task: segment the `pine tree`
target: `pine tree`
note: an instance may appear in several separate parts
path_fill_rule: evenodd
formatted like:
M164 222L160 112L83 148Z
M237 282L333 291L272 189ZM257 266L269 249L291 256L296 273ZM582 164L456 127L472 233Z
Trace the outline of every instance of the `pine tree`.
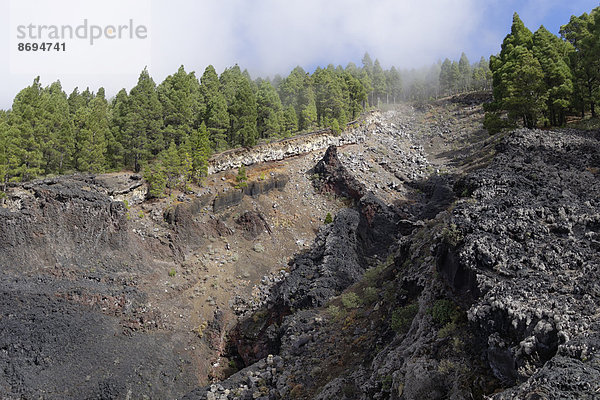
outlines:
M458 65L459 72L460 76L460 89L463 91L468 91L471 87L471 78L472 72L470 63L464 51L461 55Z
M481 57L479 62L473 69L472 74L472 78L473 87L478 90L486 90L490 85L491 76L491 72L489 68L489 61L484 58L486 57Z
M227 131L230 125L229 115L227 109L227 103L224 96L221 92L219 79L213 66L209 64L201 78L201 92L206 105L206 109L204 117L204 121L206 125L210 140L213 151L221 151L227 149Z
M166 193L167 179L164 167L160 158L150 164L145 166L143 175L145 180L148 184L148 192L149 198L160 198L164 197Z
M89 103L89 105L79 109L76 114L81 121L78 133L76 136L79 151L76 154L76 158L78 169L82 171L98 173L105 171L107 166L105 157L107 150L107 143L106 138L110 133L108 111L108 104L104 96L104 90L101 90Z
M259 137L261 138L280 137L283 132L283 121L284 117L283 112L283 107L276 90L268 81L263 81L259 87L256 97L257 109L257 126Z
M136 172L140 170L142 164L146 162L154 155L164 148L164 144L161 130L162 128L162 108L157 96L156 86L149 74L147 69L145 68L140 75L137 85L131 91L127 103L127 113L125 119L125 125L123 133L123 141L126 159L127 164L133 168Z
M224 97L229 108L234 101L241 84L245 81L249 82L243 74L239 66L237 64L232 67L227 68L223 71L219 78L220 86L220 90ZM250 85L249 87L251 92Z
M569 42L576 51L570 52L570 66L573 73L574 93L575 95L574 102L581 111L582 117L587 109L591 110L592 117L596 117L596 104L600 99L600 7L596 7L590 14L585 13L578 17L572 16L569 23L561 27L561 36Z
M171 193L172 189L174 189L177 185L178 178L180 177L180 172L181 162L178 150L176 144L172 140L168 148L160 153L158 157L164 169L164 174L166 178L166 185L169 190L169 196Z
M87 87L84 92L80 93L77 86L74 89L68 97L69 110L72 116L77 112L79 108L86 107L88 106L93 97L93 95Z
M302 120L302 112L311 101L311 95L307 86L307 74L300 66L296 66L290 73L278 86L278 91L283 107L293 106L298 120Z
M364 82L367 89L368 97L368 101L370 105L375 105L374 96L374 78L373 73L374 65L372 60L369 54L365 53L362 59L362 66L363 64L362 70L365 76L365 80ZM365 84L368 80L368 86Z
M306 78L305 81L299 92L297 101L299 114L298 119L298 130L309 130L317 125L317 112L315 91L312 85L312 81Z
M400 74L396 68L393 65L388 72L387 70L386 76L387 94L391 97L393 104L396 104L397 99L399 99L402 91L402 79ZM385 101L389 103L389 98Z
M376 59L373 67L372 78L373 89L374 93L373 104L378 106L382 98L384 98L387 92L386 83L386 78L383 70L378 59Z
M194 173L194 178L196 182L200 182L201 178L208 175L208 160L211 154L211 146L206 126L203 122L199 129L193 131L190 139L192 155L192 166Z
M62 89L60 82L56 81L49 86L43 89L40 94L40 107L38 111L36 139L41 142L41 148L44 159L44 169L45 173L57 173L62 174L72 167L72 158L74 150L74 137L73 126L66 93Z
M9 150L10 152L8 138L9 131L7 112L0 110L0 201L1 203L3 194L6 190L6 184L10 177L9 157L10 157Z
M43 164L43 155L40 141L36 132L41 129L40 124L38 121L41 107L41 94L42 90L38 77L34 80L32 85L20 91L15 97L9 119L10 128L8 136L12 138L15 151L14 155L15 159L12 170L13 180L26 181L44 173Z
M313 76L314 83L316 90L317 121L320 126L330 127L335 118L340 125L344 125L348 120L346 113L345 101L344 96L344 92L340 83L344 79L338 79L333 68L329 68L325 69L317 68Z
M452 63L447 57L442 64L439 77L440 86L442 93L447 94L451 94L454 84L452 80L453 79L452 72Z
M546 109L547 94L544 82L544 74L539 61L535 58L531 49L533 45L533 35L524 25L516 12L513 18L513 23L510 34L504 39L499 56L492 56L490 63L493 74L494 102L487 106L488 110L495 112L502 110L508 111L509 120L514 121L520 117L523 121L524 126L531 128L535 127L540 117Z
M124 135L129 104L127 90L121 89L112 101L109 107L109 122L110 130L107 135L107 153L106 158L108 169L119 169L125 166L125 133Z
M572 74L568 64L568 55L572 49L570 44L564 42L541 26L535 33L533 39L533 51L534 55L541 65L544 76L544 81L546 89L547 104L546 109L547 109L546 122L553 125L563 125L566 121L566 112L570 106L570 102L573 92Z
M349 115L353 120L357 118L363 110L363 106L366 102L367 98L367 93L364 87L358 79L354 77L351 73L345 72L346 85L349 93L349 100L348 109Z
M163 136L166 142L173 140L179 145L183 142L183 137L190 134L192 129L196 128L198 124L199 116L205 114L205 106L202 96L199 83L194 73L186 73L182 65L175 74L169 76L158 86L157 90L158 98L162 107L162 116L164 125Z
M243 78L237 81L236 91L232 101L229 107L229 111L231 126L229 138L229 143L231 147L242 146L246 147L255 145L258 137L256 121L257 121L257 110L256 99L254 94L247 79Z
M370 79L372 79L374 65L372 60L368 52L365 52L365 53L361 61L363 66L362 69L366 72Z
M285 133L285 136L290 136L294 133L298 131L298 119L295 110L291 104L284 109L283 122L283 129Z

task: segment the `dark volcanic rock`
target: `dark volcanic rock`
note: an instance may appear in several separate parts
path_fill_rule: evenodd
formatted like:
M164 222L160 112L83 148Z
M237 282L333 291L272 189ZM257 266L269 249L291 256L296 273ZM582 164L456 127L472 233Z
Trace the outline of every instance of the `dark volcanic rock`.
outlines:
M361 198L367 192L365 186L360 182L343 166L338 157L337 152L337 147L331 145L327 150L322 160L317 163L312 172L318 175L320 179L315 182L315 186L322 192L334 193L341 196L346 197L358 202Z
M247 211L236 219L236 222L241 228L245 233L245 235L248 240L252 240L260 235L265 232L271 233L271 229L263 216L260 212L256 211Z
M247 187L244 189L244 193L253 197L257 197L261 194L265 194L275 189L279 190L283 190L289 181L289 177L284 174L277 174L272 177L255 181L249 182Z
M243 198L244 194L243 190L239 189L233 189L220 193L214 198L213 205L213 212L217 213L230 207L240 204Z
M377 288L378 302L357 311L346 310L341 322L317 308L346 286L357 281L367 254L380 252L370 234L380 238L393 224L399 232L401 226L381 203L367 195L335 159L332 149L319 165L319 187L355 199L356 208L340 212L331 226L323 228L310 252L296 256L288 277L272 292L271 307L243 323L235 338L247 361L258 361L217 385L190 393L186 399L224 398L305 399L443 399L480 398L513 399L592 399L600 397L600 211L600 133L556 132L518 130L507 137L498 147L498 153L491 165L471 175L455 186L462 197L451 210L437 216L438 225L431 223L409 238L401 239L395 261L374 280L372 275L367 283ZM423 186L426 198L423 206L413 208L421 217L430 218L437 214L451 197L451 182L441 179ZM412 310L411 318L393 332L389 326L398 311Z
M144 394L152 398L174 398L191 382L187 376L182 382L177 382L180 367L191 362L177 352L166 333L150 335L136 333L130 336L123 335L119 321L89 307L84 307L49 295L2 289L0 293L0 384L0 398L89 399L109 399L126 398L128 393Z
M170 247L157 241L143 240L128 227L127 210L123 203L114 201L88 177L63 177L15 186L8 193L7 208L0 208L0 398L88 399L137 397L162 398L175 398L188 388L195 379L191 361L180 352L181 344L164 331L160 316L148 310L146 295L136 286L137 274L151 273L152 257L158 254L174 256Z
M126 210L123 203L112 201L108 196L93 190L82 181L66 179L25 184L20 192L11 195L10 202L14 205L10 209L0 208L0 264L6 268L26 268L62 264L88 265L97 259L108 259L117 262L131 260L131 256L122 259L123 253L137 254L127 229Z
M515 132L502 143L497 156L491 166L471 176L466 184L473 189L473 201L465 201L454 210L452 223L460 243L454 250L443 250L439 264L441 273L458 292L475 284L479 297L469 311L469 318L487 342L487 358L496 375L509 384L525 383L508 393L531 393L532 398L546 398L544 393L561 398L578 398L597 394L600 387L597 377L600 370L598 362L599 347L596 339L586 338L599 334L600 322L597 312L600 305L600 262L598 237L600 229L600 185L598 173L600 162L600 147L597 134L568 131L554 132L521 130ZM586 348L585 358L564 350L575 342ZM580 377L578 384L568 383L570 375ZM535 392L543 382L548 382L546 389ZM506 394L498 398L523 398Z

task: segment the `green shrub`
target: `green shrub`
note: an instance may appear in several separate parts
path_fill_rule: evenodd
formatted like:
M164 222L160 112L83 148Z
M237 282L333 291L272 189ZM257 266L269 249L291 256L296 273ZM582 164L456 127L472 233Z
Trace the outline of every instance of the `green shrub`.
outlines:
M236 187L240 188L244 188L248 186L247 181L246 169L244 165L243 165L238 169L238 173L236 177L237 184Z
M450 322L446 324L438 331L438 338L445 338L451 336L453 336L457 328L457 324L454 322Z
M167 183L168 179L161 161L157 161L146 167L144 169L143 175L148 184L148 193L150 198L161 198L165 197L166 193Z
M328 212L325 218L324 222L325 224L329 224L333 222L333 218L331 214L331 213Z
M462 242L464 237L461 231L456 224L450 224L449 227L443 229L442 234L443 240L448 244L454 247L458 246Z
M334 305L330 305L327 309L328 314L334 319L339 319L343 317L344 315L344 311L340 309L340 307Z
M331 124L331 129L332 131L336 136L341 134L342 129L341 129L339 121L337 119L333 119L332 123Z
M392 387L393 379L392 375L387 375L381 379L382 389L385 391L390 391Z
M174 268L169 271L169 275L170 277L174 277L176 275L176 271Z
M362 301L355 292L349 292L347 293L342 294L341 299L343 306L347 309L352 309L360 307L362 305Z
M363 291L363 296L365 303L370 304L375 303L378 299L378 294L377 290L373 287L369 286L370 287L366 287Z
M411 324L418 311L418 303L413 303L395 310L392 314L391 323L392 329L398 333L406 333L410 327Z
M498 133L505 129L510 128L510 123L500 117L498 113L492 112L486 112L483 123L483 127L487 130L490 135L493 135Z
M445 299L441 299L436 301L431 311L431 314L435 322L441 325L445 325L456 319L458 316L458 309L454 303L450 300Z
M364 274L364 278L369 285L373 285L375 284L377 279L381 274L384 268L383 264L378 266L367 269Z

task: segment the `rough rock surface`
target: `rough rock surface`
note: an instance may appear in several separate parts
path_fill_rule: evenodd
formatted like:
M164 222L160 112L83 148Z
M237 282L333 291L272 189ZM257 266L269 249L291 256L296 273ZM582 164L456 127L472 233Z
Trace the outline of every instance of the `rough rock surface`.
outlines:
M440 264L440 269L453 268L449 281L457 290L469 285L478 293L477 299L468 312L469 319L487 339L487 357L496 375L509 384L526 383L497 398L522 398L530 395L578 398L586 392L591 397L600 395L600 381L595 379L600 371L600 349L597 338L600 322L597 311L600 304L600 179L598 169L600 165L599 134L563 130L558 132L520 130L515 132L502 143L500 151L491 166L469 177L463 185L472 193L473 202L464 203L453 211L453 223L461 243L446 260L452 259L452 263ZM569 375L579 380L571 383ZM477 279L464 279L469 274Z
M497 399L596 398L600 395L599 291L599 233L600 221L599 143L600 135L570 131L553 132L520 130L508 135L498 148L493 164L456 182L453 190L462 197L448 213L437 214L440 208L414 207L428 223L421 230L400 240L392 262L381 264L345 292L359 294L360 302L348 296L332 297L339 289L324 292L321 283L337 279L328 267L327 243L333 231L349 244L342 255L348 268L359 272L366 268L348 236L364 213L359 207L338 213L334 226L324 228L310 252L296 257L296 264L271 293L271 310L279 308L280 314L255 312L246 326L249 332L262 332L245 344L249 354L259 360L219 383L190 393L186 399L439 399L483 398L487 395ZM439 206L450 197L448 182L435 177L421 183L430 204ZM334 174L320 181L335 192L350 194L347 187L339 186L345 173L330 159Z
M8 208L0 208L0 398L18 398L79 399L84 398L119 398L131 393L152 397L175 396L195 381L188 356L179 354L178 343L164 330L162 317L146 309L146 295L138 289L135 276L149 272L148 266L155 251L170 252L168 246L150 247L128 228L125 204L114 201L86 177L64 177L25 184L9 193Z

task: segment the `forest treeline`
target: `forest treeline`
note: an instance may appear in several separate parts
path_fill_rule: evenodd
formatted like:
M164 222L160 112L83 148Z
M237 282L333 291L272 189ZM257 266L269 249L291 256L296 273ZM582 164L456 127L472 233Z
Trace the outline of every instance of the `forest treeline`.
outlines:
M560 28L560 38L541 26L534 34L527 28L515 12L511 31L503 41L500 53L490 58L490 66L493 76L493 102L486 106L485 126L492 133L508 127L514 127L519 120L528 128L539 126L561 126L565 124L567 115L578 114L583 118L587 112L596 118L596 107L600 101L600 6L588 13L571 17L569 22Z
M137 83L128 93L124 88L109 100L101 87L96 93L76 88L67 96L58 80L44 88L38 79L17 94L10 110L0 112L0 183L29 180L39 176L70 173L76 171L97 173L125 169L143 171L151 185L153 195L161 195L166 188L185 187L188 182L199 182L207 172L207 161L212 153L240 146L251 146L262 140L285 138L300 132L328 126L337 132L371 106L403 100L419 100L490 85L491 76L486 59L471 65L464 54L459 61L446 60L428 68L403 72L407 82L403 83L403 74L394 67L386 70L366 53L360 67L351 62L346 66L318 68L311 74L296 66L286 78L276 76L272 79L253 79L237 65L226 69L220 75L209 65L200 78L181 67L157 86L146 68L141 73Z

